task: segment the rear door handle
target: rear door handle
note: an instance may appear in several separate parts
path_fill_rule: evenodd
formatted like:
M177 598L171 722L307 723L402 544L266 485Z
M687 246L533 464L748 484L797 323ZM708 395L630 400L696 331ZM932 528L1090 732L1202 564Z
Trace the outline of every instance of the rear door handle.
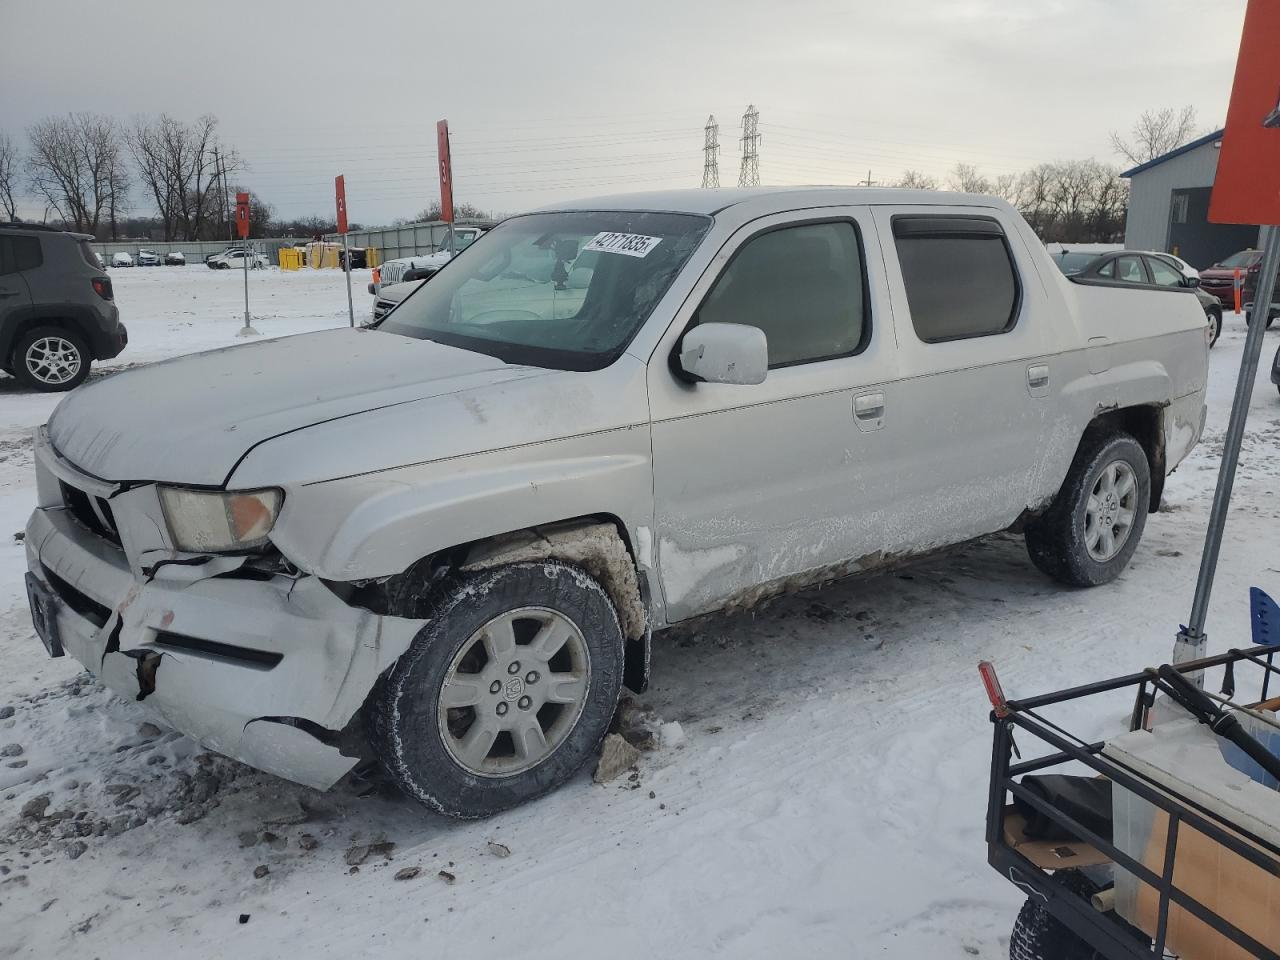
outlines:
M855 420L861 430L866 431L877 430L883 427L885 408L885 399L883 391L877 391L856 395L853 401L853 412Z
M20 295L17 291L12 291L0 289L0 297L12 297Z
M1027 383L1030 394L1034 397L1042 397L1047 395L1050 382L1050 369L1048 364L1034 364L1027 367Z

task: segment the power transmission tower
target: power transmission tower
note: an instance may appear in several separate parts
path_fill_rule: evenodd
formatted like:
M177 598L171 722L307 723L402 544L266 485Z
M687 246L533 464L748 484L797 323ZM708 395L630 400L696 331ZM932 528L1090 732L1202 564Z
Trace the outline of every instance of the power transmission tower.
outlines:
M742 136L740 140L743 149L738 186L747 187L760 186L759 159L759 145L761 137L758 131L759 112L753 105L749 105L742 119Z
M718 164L719 143L718 138L718 127L714 115L710 115L705 126L704 165L702 188L716 188L720 187Z

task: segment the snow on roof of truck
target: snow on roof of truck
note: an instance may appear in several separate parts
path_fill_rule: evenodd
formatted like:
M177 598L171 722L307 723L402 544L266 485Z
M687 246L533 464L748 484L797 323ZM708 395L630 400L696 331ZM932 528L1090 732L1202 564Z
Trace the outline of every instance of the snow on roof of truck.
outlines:
M1006 202L994 197L950 192L895 188L832 186L789 186L779 187L701 189L696 188L621 194L566 201L540 208L537 212L585 210L625 210L658 211L713 215L733 206L750 202L764 213L781 212L814 206L886 204L944 204L950 206L1004 206Z

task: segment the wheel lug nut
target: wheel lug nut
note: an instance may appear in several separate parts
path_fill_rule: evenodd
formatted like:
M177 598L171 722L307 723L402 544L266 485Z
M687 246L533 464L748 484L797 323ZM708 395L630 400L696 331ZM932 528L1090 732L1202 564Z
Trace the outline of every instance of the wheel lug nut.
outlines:
M526 696L522 696L518 702L518 706L522 709L528 709L531 705L532 702L530 697Z
M508 673L513 675L520 672L520 664L517 660L508 665Z
M504 716L508 711L508 706L506 702L501 702L497 704L496 711L499 716Z
M541 678L537 671L530 671L525 678L526 683L532 684L536 682Z
M496 680L491 683L489 690L490 689L491 694L497 694L501 689L501 682Z

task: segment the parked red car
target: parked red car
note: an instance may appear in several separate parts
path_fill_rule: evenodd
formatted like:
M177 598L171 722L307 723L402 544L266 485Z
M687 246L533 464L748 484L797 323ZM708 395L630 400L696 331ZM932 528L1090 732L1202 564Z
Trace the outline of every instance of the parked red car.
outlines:
M1255 297L1263 253L1259 250L1250 249L1236 253L1207 269L1200 271L1201 288L1218 297L1228 310L1234 310L1234 295L1232 286L1236 270L1243 271L1242 305L1247 312L1251 312ZM1268 319L1268 326L1280 311L1280 279L1272 295Z

